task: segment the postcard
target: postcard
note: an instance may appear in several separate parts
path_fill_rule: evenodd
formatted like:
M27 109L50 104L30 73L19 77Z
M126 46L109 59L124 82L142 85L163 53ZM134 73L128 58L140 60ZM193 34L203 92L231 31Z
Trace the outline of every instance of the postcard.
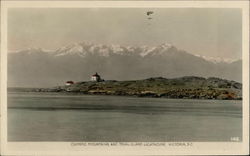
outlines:
M249 1L244 1L1 1L1 155L8 155L244 155L249 153Z

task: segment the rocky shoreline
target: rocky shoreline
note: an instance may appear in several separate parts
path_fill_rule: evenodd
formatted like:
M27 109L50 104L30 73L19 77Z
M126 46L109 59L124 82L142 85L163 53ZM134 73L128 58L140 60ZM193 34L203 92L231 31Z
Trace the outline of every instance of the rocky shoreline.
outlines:
M77 94L100 95L106 95L125 96L148 97L163 98L186 99L204 99L227 100L242 100L242 84L237 82L216 78L209 78L195 77L191 76L189 77L184 77L172 79L168 79L160 77L155 78L151 78L143 80L125 81L118 81L112 80L100 82L91 82L93 81L80 82L67 86L61 86L50 88L46 88L26 89L26 91L39 92L49 92L70 93Z

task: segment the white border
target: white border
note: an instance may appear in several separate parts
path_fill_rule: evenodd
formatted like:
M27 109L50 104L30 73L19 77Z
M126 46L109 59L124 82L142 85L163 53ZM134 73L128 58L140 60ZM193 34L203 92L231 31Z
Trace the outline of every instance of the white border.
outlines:
M0 96L1 104L1 154L6 155L83 155L157 155L167 155L195 155L200 154L233 155L248 154L249 152L249 94L249 17L249 1L1 1L1 78L1 98ZM69 142L21 142L7 142L7 108L7 49L7 8L27 8L91 8L95 7L104 8L242 8L242 27L243 75L243 142L234 143L230 142L193 142L193 147L180 147L176 146L156 147L135 147L137 146L129 147L121 146L115 147L104 147L100 146L96 147L88 146L71 146Z

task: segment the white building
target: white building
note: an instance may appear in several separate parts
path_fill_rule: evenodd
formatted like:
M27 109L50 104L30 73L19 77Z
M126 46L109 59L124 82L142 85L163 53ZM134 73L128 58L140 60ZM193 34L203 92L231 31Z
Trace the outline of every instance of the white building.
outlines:
M74 82L72 81L68 81L64 84L68 86L74 84Z
M91 81L101 82L100 81L102 80L100 76L101 75L98 75L97 71L95 74L91 76Z

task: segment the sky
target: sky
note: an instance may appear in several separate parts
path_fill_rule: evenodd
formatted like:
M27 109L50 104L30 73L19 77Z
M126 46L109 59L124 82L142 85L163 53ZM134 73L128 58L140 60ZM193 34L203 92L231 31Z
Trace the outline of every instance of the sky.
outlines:
M37 47L45 49L56 49L73 43L86 41L101 44L115 44L139 46L141 45L156 46L164 43L168 43L172 44L178 48L193 54L211 57L216 57L232 59L240 59L242 51L242 22L240 9L210 8L73 8L13 8L8 10L8 47L9 51L13 51ZM147 20L146 12L151 9L154 13L151 20Z

